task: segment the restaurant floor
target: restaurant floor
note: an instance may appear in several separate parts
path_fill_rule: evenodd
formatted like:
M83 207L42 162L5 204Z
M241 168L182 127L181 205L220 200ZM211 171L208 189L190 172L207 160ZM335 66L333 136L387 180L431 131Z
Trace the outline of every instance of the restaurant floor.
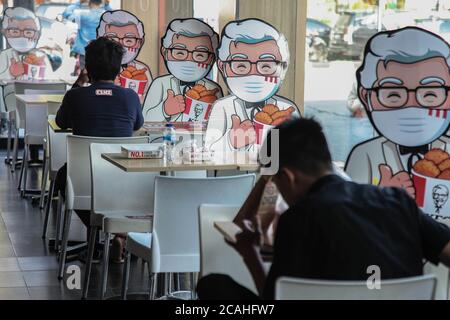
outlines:
M67 274L63 281L58 281L57 276L58 263L54 252L49 249L47 240L42 239L42 226L44 218L44 214L28 200L22 199L17 191L18 170L13 175L4 163L0 163L0 300L42 300L81 299L81 290L69 290L66 284ZM139 260L133 258L131 267L129 292L147 292L148 284L148 274L143 263ZM110 264L107 297L120 295L122 265ZM94 299L98 297L98 289L100 285L101 264L94 264L88 298ZM85 240L86 231L80 220L74 216L70 234L70 240ZM40 169L32 169L29 187L35 189L39 187L40 175ZM51 216L48 238L53 238L55 231L55 219ZM6 152L0 149L0 159L4 159ZM69 264L76 264L83 270L83 264L78 261Z

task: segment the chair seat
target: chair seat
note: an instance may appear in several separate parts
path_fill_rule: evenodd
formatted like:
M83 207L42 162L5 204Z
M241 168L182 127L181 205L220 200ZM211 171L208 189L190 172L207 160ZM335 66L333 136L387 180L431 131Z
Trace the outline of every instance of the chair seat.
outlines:
M153 216L153 214L139 212L127 211L107 211L105 212L97 212L91 215L91 226L96 226L102 228L104 232L111 233L147 232L152 229L152 218L146 218L150 215Z
M132 254L146 261L150 261L151 253L152 233L135 233L133 232L128 234L126 245L126 249Z

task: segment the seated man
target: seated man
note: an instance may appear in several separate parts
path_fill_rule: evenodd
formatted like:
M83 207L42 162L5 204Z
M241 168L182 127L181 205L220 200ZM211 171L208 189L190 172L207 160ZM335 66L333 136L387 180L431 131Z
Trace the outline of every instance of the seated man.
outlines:
M133 133L141 128L144 122L139 96L131 89L126 89L115 85L114 82L120 71L122 59L124 53L121 45L105 38L100 38L91 42L86 48L86 70L82 72L79 78L72 89L66 93L56 117L56 124L63 129L71 128L74 135L98 137L131 137ZM56 181L56 187L64 197L66 184L67 167L65 166L59 170ZM90 211L76 211L85 225L89 227ZM92 84L88 87L89 78Z
M275 283L280 276L329 280L348 280L365 281L372 275L367 273L368 267L375 265L381 269L381 280L423 275L423 258L435 264L441 262L450 267L450 229L421 212L412 198L404 190L393 188L381 188L369 185L362 185L347 181L334 174L330 154L325 137L319 124L309 119L301 119L282 125L279 129L279 171L274 177L262 176L234 221L245 230L237 236L237 243L232 246L240 253L252 276L259 293L259 297L224 275L210 275L200 280L197 290L200 299L273 299ZM260 234L256 217L256 209L266 184L270 180L274 181L290 208L279 219L275 238L273 263L267 276L260 254ZM270 133L266 143L272 142Z

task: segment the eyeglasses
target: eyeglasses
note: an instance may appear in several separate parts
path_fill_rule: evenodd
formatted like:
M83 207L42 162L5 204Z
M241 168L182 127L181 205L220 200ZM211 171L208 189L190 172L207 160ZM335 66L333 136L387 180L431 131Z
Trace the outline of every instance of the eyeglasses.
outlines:
M134 47L136 46L141 39L136 37L120 37L112 35L106 35L105 37L111 40L121 44L125 47L129 48Z
M232 72L238 75L248 75L251 71L252 65L256 65L258 73L262 75L269 76L274 74L280 70L280 67L285 66L287 63L275 60L259 60L255 62L252 62L248 60L228 60L223 63L229 64Z
M187 59L191 52L193 61L200 63L204 63L209 60L210 56L215 54L211 52L198 50L190 51L186 49L174 48L168 48L167 50L171 51L171 53L172 57L176 60L183 61Z
M409 92L415 92L417 102L424 107L433 108L440 107L447 100L448 92L450 88L449 86L422 86L415 89L409 89L405 87L380 87L372 88L371 90L376 92L379 101L385 108L399 108L403 107L407 104Z
M23 37L30 38L30 39L35 37L38 31L34 29L24 29L24 30L17 28L8 28L7 27L6 32L7 37L16 38L23 36Z

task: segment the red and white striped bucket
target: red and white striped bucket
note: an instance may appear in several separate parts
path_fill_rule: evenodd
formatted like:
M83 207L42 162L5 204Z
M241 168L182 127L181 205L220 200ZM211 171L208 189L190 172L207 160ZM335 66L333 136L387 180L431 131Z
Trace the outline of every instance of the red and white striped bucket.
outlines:
M46 65L45 67L45 65L39 66L41 65L32 65L25 62L23 63L24 67L25 75L29 78L27 79L41 80L45 78Z
M274 126L264 124L255 120L254 122L254 126L256 135L256 144L258 145L262 145L270 130L274 128Z
M193 121L195 122L206 121L209 119L212 109L212 104L196 100L186 96L185 99L185 109L183 115L183 121Z
M148 83L148 80L136 80L124 77L121 74L119 77L121 85L124 88L128 88L134 90L137 94L141 96L144 95L146 87Z

